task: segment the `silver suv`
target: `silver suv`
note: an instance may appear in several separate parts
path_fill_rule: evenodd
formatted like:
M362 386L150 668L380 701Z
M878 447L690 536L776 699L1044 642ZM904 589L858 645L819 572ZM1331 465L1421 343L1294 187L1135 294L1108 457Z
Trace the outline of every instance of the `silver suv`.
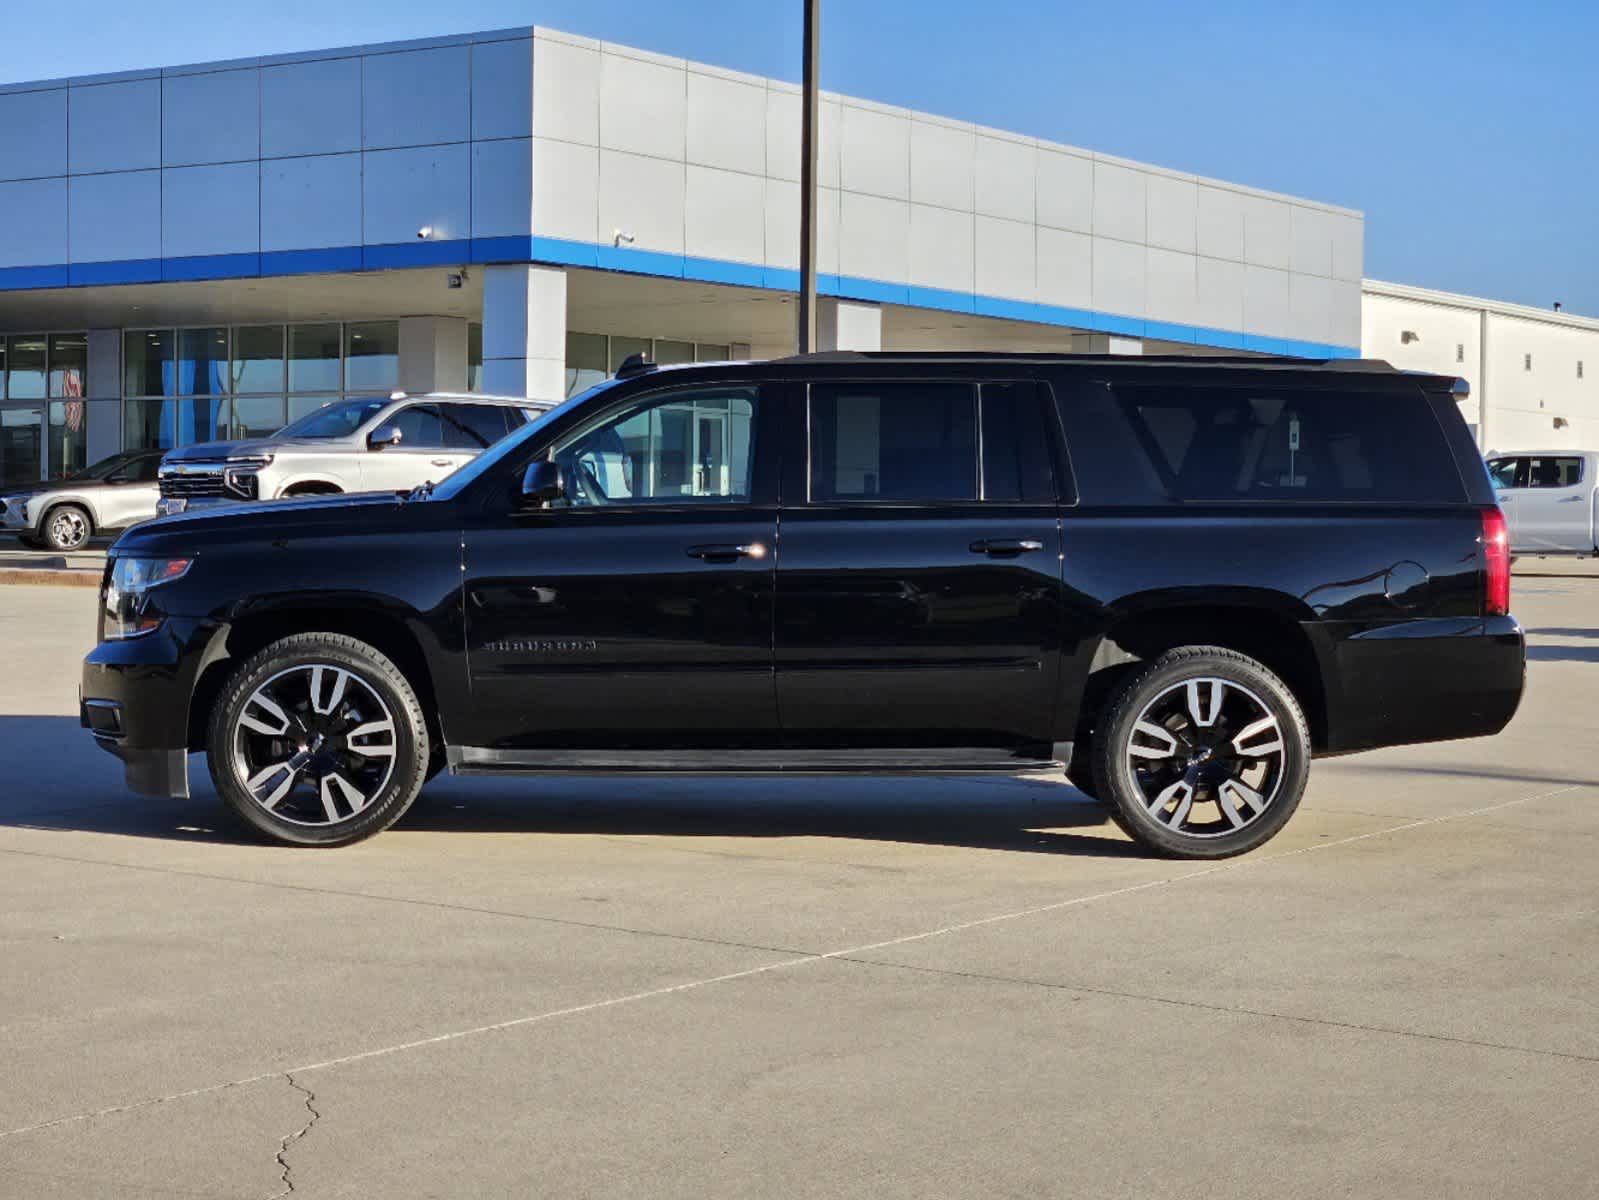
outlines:
M435 393L416 395L397 393L387 397L353 398L328 403L268 437L237 442L196 444L168 453L160 469L160 514L167 515L199 507L270 499L369 491L403 491L442 478L554 405L547 401L469 394Z

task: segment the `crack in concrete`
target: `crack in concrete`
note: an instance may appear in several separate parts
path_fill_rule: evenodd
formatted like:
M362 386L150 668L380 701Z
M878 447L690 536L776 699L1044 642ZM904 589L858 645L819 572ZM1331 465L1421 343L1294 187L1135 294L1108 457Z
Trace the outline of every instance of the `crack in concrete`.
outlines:
M304 1125L281 1140L280 1147L275 1157L281 1169L281 1181L284 1186L282 1191L275 1193L271 1200L279 1200L297 1190L292 1177L292 1168L287 1159L288 1152L293 1145L306 1136L319 1121L322 1115L314 1104L316 1094L295 1080L292 1072L285 1072L283 1077L292 1088L303 1094L305 1107L310 1115L309 1120Z

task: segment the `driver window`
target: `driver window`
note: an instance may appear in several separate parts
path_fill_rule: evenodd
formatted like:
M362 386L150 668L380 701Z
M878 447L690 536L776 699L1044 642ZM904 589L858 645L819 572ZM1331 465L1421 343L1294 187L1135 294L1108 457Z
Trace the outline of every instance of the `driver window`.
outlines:
M753 431L758 389L749 386L681 390L640 398L557 443L549 456L561 467L566 481L566 506L579 507L621 504L742 503L750 500L753 459Z

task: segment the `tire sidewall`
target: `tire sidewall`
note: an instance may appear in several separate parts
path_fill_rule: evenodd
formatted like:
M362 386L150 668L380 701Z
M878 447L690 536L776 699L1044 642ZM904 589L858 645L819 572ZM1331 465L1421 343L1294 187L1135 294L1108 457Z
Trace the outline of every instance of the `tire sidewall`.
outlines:
M1286 685L1262 665L1233 652L1192 648L1165 655L1130 679L1112 702L1110 714L1096 729L1095 782L1123 829L1141 843L1165 855L1186 858L1217 859L1246 852L1267 842L1279 832L1296 811L1308 779L1310 752L1308 730L1300 707ZM1149 702L1174 685L1199 676L1220 678L1249 689L1270 707L1284 733L1283 776L1277 795L1263 815L1235 833L1200 838L1179 834L1154 819L1126 773L1126 756L1136 720Z
M211 716L207 736L208 766L217 793L242 820L274 841L297 846L326 847L343 845L369 837L392 825L410 807L425 780L430 756L429 735L414 689L389 659L373 648L343 635L299 634L272 644L247 660L225 684ZM263 683L284 671L315 664L333 665L352 672L379 695L395 718L396 756L394 767L379 796L356 816L331 826L307 826L280 819L256 802L234 765L233 742L237 720L248 698Z

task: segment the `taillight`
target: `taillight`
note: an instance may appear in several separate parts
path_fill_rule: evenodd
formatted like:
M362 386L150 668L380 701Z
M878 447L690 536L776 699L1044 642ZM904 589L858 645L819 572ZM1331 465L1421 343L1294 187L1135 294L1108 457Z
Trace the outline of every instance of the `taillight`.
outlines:
M1502 511L1495 506L1483 509L1481 537L1484 562L1483 615L1488 616L1500 616L1509 614L1510 590L1510 552L1507 525Z

